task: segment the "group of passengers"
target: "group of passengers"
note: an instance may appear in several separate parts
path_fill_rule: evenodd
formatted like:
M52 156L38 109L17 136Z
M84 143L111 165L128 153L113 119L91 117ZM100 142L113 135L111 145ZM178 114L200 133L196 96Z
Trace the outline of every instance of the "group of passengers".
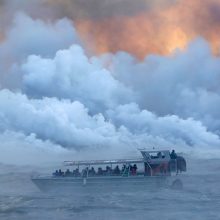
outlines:
M81 175L78 168L72 171L72 172L68 169L64 172L60 169L55 171L53 174L53 176L60 177L65 177L63 176L70 177L70 176L79 177Z
M90 169L87 167L80 172L79 169L80 168L77 168L71 172L68 168L64 173L61 169L55 171L53 174L53 176L58 177L72 177L89 176L102 176L115 175L128 174L132 175L136 175L137 171L137 165L135 164L133 165L123 165L122 169L120 169L118 165L113 169L112 167L108 166L104 169L101 167L99 167L97 171L92 166Z

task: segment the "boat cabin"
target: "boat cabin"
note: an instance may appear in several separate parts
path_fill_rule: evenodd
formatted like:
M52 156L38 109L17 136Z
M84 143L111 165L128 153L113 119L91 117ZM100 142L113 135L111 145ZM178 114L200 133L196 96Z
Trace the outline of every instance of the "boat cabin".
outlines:
M145 175L149 176L166 175L170 175L169 163L171 159L170 155L170 151L166 150L161 150L163 151L141 151L142 156L143 156L145 168Z
M141 153L145 161L151 164L156 164L165 162L169 162L171 158L170 157L170 151L166 150L162 150L164 151L141 151Z

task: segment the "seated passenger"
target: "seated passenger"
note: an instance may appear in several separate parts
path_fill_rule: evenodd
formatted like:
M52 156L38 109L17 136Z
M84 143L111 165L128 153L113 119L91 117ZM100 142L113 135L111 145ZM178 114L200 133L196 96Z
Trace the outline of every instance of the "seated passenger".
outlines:
M61 171L61 169L59 169L58 174L58 176L64 176L64 172Z
M53 174L53 176L59 176L59 173L57 169Z
M176 155L175 150L172 150L171 155L170 153L170 158L173 159L177 159L177 153Z
M65 173L65 176L70 176L71 174L70 170L68 168Z
M101 167L98 168L98 173L96 174L100 175L103 175L103 171Z
M119 175L120 174L120 170L118 165L117 165L114 170L114 174Z
M106 170L105 171L106 175L110 175L112 172L112 171L111 167L107 166L106 165Z
M74 171L73 169L73 176L75 177L79 177L80 175L79 169L77 167Z
M94 167L91 167L90 171L89 169L89 175L94 176L96 173Z

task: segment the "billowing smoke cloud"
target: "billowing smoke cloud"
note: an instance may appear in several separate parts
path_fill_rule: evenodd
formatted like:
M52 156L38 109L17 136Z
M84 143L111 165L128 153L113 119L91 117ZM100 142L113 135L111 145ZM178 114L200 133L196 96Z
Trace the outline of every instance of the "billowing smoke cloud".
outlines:
M154 7L150 10L141 10L137 13L129 16L120 16L120 15L109 18L99 19L101 20L82 19L76 23L77 27L83 38L93 50L100 53L107 52L116 52L120 50L126 51L139 57L140 58L144 58L146 54L157 53L164 55L170 54L174 50L177 48L183 48L192 40L200 36L201 36L211 43L214 52L219 54L220 44L219 35L220 31L219 27L220 19L219 14L220 8L220 4L219 0L206 0L202 2L198 0L193 1L189 0L180 0L178 1L173 1L172 4L167 4L166 7ZM93 44L90 44L92 38ZM169 3L171 1L164 1Z
M133 155L137 148L150 147L176 148L182 151L208 152L213 150L218 151L220 143L219 133L220 117L218 110L220 103L220 92L218 86L220 75L219 57L213 55L212 50L208 42L201 38L194 40L184 50L176 51L168 56L154 55L148 55L141 61L126 52L109 53L100 55L91 55L71 20L66 18L55 20L34 19L23 13L18 13L14 18L14 22L4 30L4 35L0 45L0 133L1 147L11 163L15 158L9 155L16 149L22 159L27 155L47 155L52 155L56 160L58 155L66 156L71 149L73 158L77 153L84 152L80 155L97 155L107 157ZM100 19L96 17L94 21Z
M83 0L64 0L66 1L58 0L47 0L42 2L43 6L52 7L55 12L61 16L64 14L67 16L77 20L82 19L101 20L99 19L111 18L117 16L131 16L139 14L141 12L147 12L155 8L159 8L161 9L170 5L177 0L166 0L168 1L160 0L151 1L147 0L136 0L135 2L131 0L113 0L109 1L89 0L91 1Z
M35 18L41 18L47 21L67 17L73 21L84 43L89 51L101 54L104 52L116 52L120 50L128 52L143 59L147 54L156 53L167 55L177 48L183 48L192 40L200 36L204 38L211 43L213 51L218 54L220 45L219 35L220 31L219 24L220 20L219 16L220 6L219 0L204 0L201 5L201 0L190 1L192 0L157 0L153 1L145 0L139 0L135 1L127 0L109 0L105 1L93 0L89 1L83 0L32 0L28 1L22 0L12 0L8 1L3 1L0 7L0 33L1 31L1 26L7 29L13 16L16 11L23 11Z
M71 24L71 22L65 18L57 21L56 23L52 24L49 22L45 23L40 20L34 20L21 13L16 15L14 19L12 28L6 32L6 39L2 42L1 47L1 52L2 56L14 57L16 61L20 58L21 59L32 53L41 55L45 56L49 56L54 55L57 50L62 48L66 48L70 45L74 43L79 43L79 41L75 30Z
M26 95L11 92L3 89L0 93L0 122L1 120L0 128L1 132L2 146L8 146L8 143L18 145L18 150L21 141L24 141L25 145L32 143L31 148L45 149L43 151L62 152L62 147L79 151L99 151L102 155L105 151L114 155L130 152L138 148L157 146L164 148L168 146L178 146L178 149L185 150L190 147L199 147L200 150L209 148L211 146L215 148L220 144L220 141L218 136L208 131L201 123L191 119L184 120L174 116L157 117L156 115L146 110L140 110L137 104L119 105L116 109L106 111L106 117L101 113L91 116L83 104L77 101L73 102L66 100L59 100L55 98L32 99L28 99ZM10 141L5 138L6 134L10 137Z
M46 96L50 97L67 98L73 100L78 100L85 104L93 112L98 112L103 109L113 108L120 104L127 103L135 99L132 91L127 88L120 82L114 79L110 72L104 68L101 62L98 58L94 58L88 59L84 53L81 47L74 45L68 50L58 51L54 59L45 59L38 56L30 56L25 64L22 65L21 72L24 73L23 78L23 90L31 96L39 97Z
M192 117L203 122L209 129L219 134L220 125L219 121L220 115L217 106L220 106L220 91L219 87L220 73L220 58L212 55L212 53L208 43L201 39L197 39L197 40L189 44L186 50L177 52L172 55L167 57L159 56L148 56L142 63L138 62L133 58L126 54L118 54L112 57L114 69L113 73L117 80L122 81L127 86L132 88L139 94L140 100L139 104L142 108L146 108L151 111L156 113L161 116L172 114L177 115L182 118Z

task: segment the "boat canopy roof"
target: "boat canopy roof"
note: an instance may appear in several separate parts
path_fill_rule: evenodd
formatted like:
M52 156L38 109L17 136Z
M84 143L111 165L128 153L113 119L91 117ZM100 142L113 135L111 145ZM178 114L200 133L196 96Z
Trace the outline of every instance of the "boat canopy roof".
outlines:
M64 164L67 166L76 166L87 165L85 166L94 165L101 165L118 164L122 164L139 163L143 163L144 161L143 157L138 159L123 159L107 160L94 160L78 161L64 161Z
M170 151L168 150L140 150L141 154L142 154L142 158L130 159L121 159L103 160L95 160L77 161L64 161L64 165L67 166L79 166L84 165L88 166L93 165L100 165L119 164L128 164L143 163L147 162L154 163L169 161L170 159Z

